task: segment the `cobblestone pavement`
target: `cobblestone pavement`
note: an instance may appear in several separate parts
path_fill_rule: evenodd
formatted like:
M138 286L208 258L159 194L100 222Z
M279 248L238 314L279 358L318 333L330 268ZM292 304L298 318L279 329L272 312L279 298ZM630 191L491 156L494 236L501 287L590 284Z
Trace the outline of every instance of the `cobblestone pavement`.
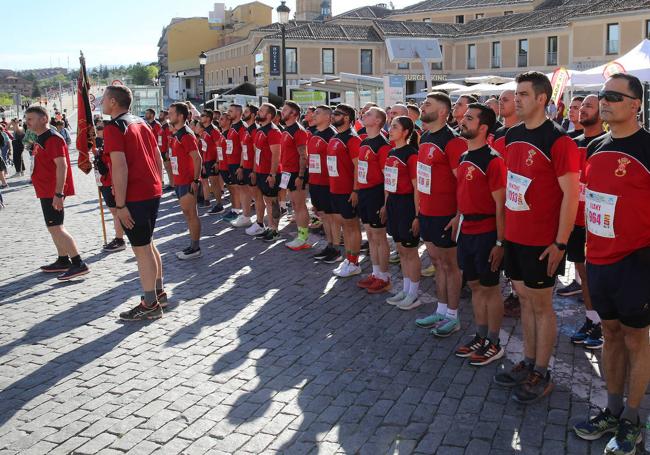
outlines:
M110 255L100 252L101 237L94 179L75 170L78 195L67 200L66 225L73 234L93 272L80 282L60 283L37 268L55 257L33 190L25 180L11 180L12 188L4 192L7 209L0 211L2 262L0 270L0 454L230 453L456 454L601 454L606 440L589 443L576 438L569 429L572 420L585 417L591 407L605 405L599 355L571 345L568 337L584 316L576 300L557 299L560 330L553 370L557 386L551 397L527 408L510 401L508 392L491 383L496 364L477 370L452 354L456 345L472 333L470 304L462 302L462 331L447 339L436 339L413 324L414 319L433 310L433 279L425 279L421 287L427 304L412 312L403 312L383 303L385 297L368 295L357 289L353 280L334 279L329 266L312 263L309 252L292 253L280 242L271 245L255 241L212 216L202 216L204 257L194 262L179 262L173 254L187 245L185 226L175 200L168 193L163 198L156 234L164 265L166 284L172 302L163 319L147 324L118 322L117 313L136 304L140 290L136 267L130 250ZM518 321L506 319L501 334L511 360L518 360L521 350L521 327ZM293 234L295 226L284 227L285 238Z

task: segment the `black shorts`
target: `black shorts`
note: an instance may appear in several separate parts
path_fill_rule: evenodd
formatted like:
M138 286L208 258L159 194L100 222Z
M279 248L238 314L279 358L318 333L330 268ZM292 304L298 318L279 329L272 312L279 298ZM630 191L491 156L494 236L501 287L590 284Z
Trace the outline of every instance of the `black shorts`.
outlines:
M419 245L419 237L412 234L412 225L416 216L414 199L412 194L389 194L386 202L387 224L387 231L394 241L400 243L405 247L413 248Z
M249 169L243 168L243 184L246 185L253 187L254 187L258 186L253 184L252 183L251 179L252 169Z
M228 165L229 169L228 173L229 171L230 184L237 185L243 185L244 183L245 182L239 180L237 176L237 172L241 165L237 164L230 164Z
M302 190L306 189L307 181L307 177L303 178L301 188L297 188L295 183L297 178L299 174L298 172L293 172L288 174L290 174L290 176L287 185L287 190L291 191ZM282 173L278 175L281 179L283 173Z
M587 274L589 285L589 291L593 306L603 320L617 320L627 326L634 328L647 328L650 324L650 248L645 248L632 253L614 264L600 265L587 263Z
M317 210L315 211L323 212L326 214L333 214L333 209L331 199L331 195L329 191L329 186L322 185L310 184L309 187L309 192L311 200L312 206Z
M134 221L134 225L132 229L128 229L123 226L126 235L133 247L145 246L149 244L152 238L158 213L160 198L134 202L127 202L126 205Z
M168 151L161 151L161 156L163 161L166 162L170 162L169 154Z
M499 285L500 271L492 272L489 260L490 254L496 244L497 236L496 230L487 233L477 234L460 234L458 242L457 255L459 267L463 272L464 280L469 282L478 280L480 285L486 287L491 287Z
M263 195L267 197L277 197L279 190L280 176L276 174L275 183L273 187L268 186L267 179L270 174L264 174L258 173L256 179L257 177L257 185L260 189Z
M187 184L183 185L176 185L174 188L175 193L178 199L180 199L184 196L188 194L191 194L195 196L191 191L191 184Z
M332 208L332 212L340 215L345 219L353 219L357 216L357 212L355 207L353 207L349 201L351 194L338 194L330 193L330 197Z
M55 210L52 206L53 198L41 198L40 201L45 223L47 227L58 226L63 225L64 219L64 210L59 211Z
M514 281L523 281L528 288L537 289L541 289L553 287L557 276L564 274L565 268L565 261L561 260L557 269L552 277L547 276L547 269L548 257L540 261L539 258L547 247L545 246L529 246L507 241L503 243L505 248L503 261L506 276Z
M231 182L230 173L229 169L227 170L219 168L217 172L217 175L221 177L225 185L229 185L233 182Z
M101 186L100 189L102 196L103 199L108 208L115 208L116 206L115 198L114 197L111 186Z
M456 215L442 216L433 216L419 215L420 225L420 237L426 242L430 242L439 248L453 248L457 246L455 239L452 238L452 228L445 230L445 228L454 217Z
M361 219L362 223L374 228L382 228L386 226L381 220L379 212L384 205L385 197L383 184L374 187L365 189L358 189L358 200L357 211Z
M218 175L217 174L217 172L214 168L216 161L204 161L203 163L203 167L201 173L201 178L207 178Z
M576 263L585 263L586 230L585 227L575 225L567 243L567 260Z

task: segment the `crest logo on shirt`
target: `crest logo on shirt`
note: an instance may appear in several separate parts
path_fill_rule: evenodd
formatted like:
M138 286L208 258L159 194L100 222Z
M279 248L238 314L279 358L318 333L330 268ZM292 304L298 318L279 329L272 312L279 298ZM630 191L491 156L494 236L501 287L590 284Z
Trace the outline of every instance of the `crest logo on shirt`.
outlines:
M467 172L465 176L466 180L470 180L469 181L473 180L473 173L475 169L475 167L474 166L470 166L467 168Z
M631 162L632 161L627 158L623 157L618 160L618 166L616 170L615 169L615 174L617 177L621 177L625 176L627 172L626 168Z
M531 150L528 151L528 157L525 162L525 163L527 166L531 166L534 164L533 157L534 157L536 153L535 151L531 149Z

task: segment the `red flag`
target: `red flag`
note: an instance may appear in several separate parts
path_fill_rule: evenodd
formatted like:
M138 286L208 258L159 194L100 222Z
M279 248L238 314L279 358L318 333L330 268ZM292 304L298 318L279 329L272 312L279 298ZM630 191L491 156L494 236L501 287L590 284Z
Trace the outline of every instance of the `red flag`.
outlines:
M80 61L80 72L77 84L78 110L78 118L76 147L79 153L78 160L78 168L88 175L92 169L92 165L90 157L90 152L96 153L96 147L95 143L96 133L92 116L92 112L89 97L90 82L87 75L84 54L81 52Z

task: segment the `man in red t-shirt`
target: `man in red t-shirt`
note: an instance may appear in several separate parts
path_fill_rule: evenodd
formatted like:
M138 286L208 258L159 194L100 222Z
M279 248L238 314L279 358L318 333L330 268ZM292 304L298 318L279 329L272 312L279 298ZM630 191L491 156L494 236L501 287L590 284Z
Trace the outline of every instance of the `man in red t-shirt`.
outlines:
M162 138L161 143L159 146L166 174L168 178L168 186L164 189L165 191L172 190L174 186L172 169L171 168L171 163L169 159L169 151L170 143L169 141L172 134L170 125L168 119L168 110L160 110L159 121L161 125L161 134Z
M247 228L252 224L251 217L250 199L244 197L247 192L248 183L244 180L243 167L249 161L248 156L248 145L250 136L247 127L242 120L243 108L240 104L231 104L228 108L226 115L230 118L231 125L227 135L227 145L226 156L228 160L231 180L232 184L231 187L234 193L233 206L237 210L234 214L234 218L230 218L230 223L235 227L243 227ZM246 199L247 204L243 204L243 199ZM228 147L232 151L228 154ZM246 149L246 156L244 156L244 149ZM226 215L223 219L228 219Z
M471 103L459 125L460 134L468 142L468 151L462 155L457 171L457 195L458 211L462 219L458 241L458 251L459 265L472 292L472 301L476 331L473 339L456 350L456 356L469 359L470 365L483 366L503 357L505 351L501 345L499 336L503 314L503 301L500 288L500 270L504 252L503 246L505 223L505 197L506 169L504 159L486 143L496 121L494 110L483 104Z
M609 133L591 142L587 149L586 181L587 271L592 302L601 319L605 342L603 346L603 366L607 389L607 407L592 419L574 425L574 431L583 439L594 440L610 432L616 432L604 449L606 453L634 454L638 442L642 440L645 422L639 419L639 409L644 400L650 377L650 343L649 338L650 316L650 213L647 206L650 195L650 133L640 127L637 116L643 107L644 88L637 77L619 72L608 79L599 94L600 115L610 128Z
M64 139L48 125L49 116L46 109L40 106L32 106L25 111L27 127L38 136L33 145L32 153L34 161L31 179L37 198L39 198L46 225L58 252L58 259L51 264L41 267L42 272L60 273L57 278L61 280L68 280L89 273L89 268L81 259L74 239L64 227L64 198L75 194L69 155L67 146Z
M552 88L549 79L542 73L532 71L518 75L515 101L517 114L523 122L506 133L506 164L508 171L506 193L506 221L504 265L506 274L512 281L521 302L524 343L524 359L510 370L497 374L493 380L500 385L514 388L513 399L524 404L531 403L550 393L553 387L548 367L557 336L556 316L552 305L553 289L557 275L563 273L566 244L573 228L578 206L579 192L579 153L576 145L559 126L546 117L546 106L551 98Z
M201 223L198 215L197 204L197 194L202 168L202 160L198 150L198 142L195 135L186 123L190 113L189 109L185 103L176 102L169 106L170 122L175 130L171 140L171 153L170 158L174 175L175 189L182 211L188 225L191 242L189 246L175 255L180 259L185 260L198 258L202 255L200 246Z
M255 159L255 148L254 143L257 130L256 118L258 111L258 107L254 105L248 105L244 108L242 119L245 123L246 132L243 134L241 167L237 173L238 181L243 182L242 201L242 207L250 207L254 200L256 220L244 231L249 235L255 236L264 232L264 219L265 207L263 195L258 187L253 183L251 178L253 171Z
M200 119L196 124L195 130L199 146L199 149L202 160L201 181L201 186L204 200L201 206L203 208L211 208L210 200L211 188L217 186L211 183L218 179L215 175L214 165L216 164L216 145L211 134L207 130L210 126L209 121L207 128L205 125L206 121L205 112L200 115Z
M280 237L278 230L281 213L278 198L280 179L280 163L282 132L273 122L277 114L276 107L268 103L264 103L260 106L256 119L259 127L255 136L254 145L255 150L254 161L254 172L251 176L251 182L256 184L263 195L269 223L269 227L256 237L268 242L273 242Z
M281 112L285 128L282 134L281 151L281 166L282 172L280 182L280 188L289 190L289 194L299 235L285 245L289 248L296 251L312 247L308 242L309 227L309 214L306 203L306 192L308 163L307 162L307 145L309 134L299 123L301 109L299 105L292 101L286 101Z
M120 314L120 318L126 320L142 320L160 318L162 314L162 309L167 303L167 296L163 287L162 260L152 238L155 226L162 189L162 160L157 141L148 125L141 119L128 112L133 99L131 92L126 86L108 86L105 90L102 102L102 113L111 116L111 121L106 124L104 131L104 153L110 154L110 169L116 206L117 217L121 223L130 242L136 258L142 287L144 294L139 304L131 310Z
M205 132L210 136L213 147L209 147L210 141L206 140L207 150L207 154L203 156L202 175L206 175L209 183L209 188L215 198L215 204L208 213L211 214L218 214L224 211L222 203L222 196L224 184L219 174L218 165L218 159L217 146L221 147L222 135L218 126L213 122L214 114L212 110L207 109L202 112L200 116L199 121L203 127Z
M329 141L327 153L327 165L332 206L336 221L343 226L343 234L346 253L346 259L334 270L334 274L341 277L348 277L360 274L361 270L358 264L358 259L361 241L361 233L360 224L356 209L358 201L357 160L361 141L352 127L355 120L355 112L352 106L340 103L332 113L332 125L337 129L337 134Z

